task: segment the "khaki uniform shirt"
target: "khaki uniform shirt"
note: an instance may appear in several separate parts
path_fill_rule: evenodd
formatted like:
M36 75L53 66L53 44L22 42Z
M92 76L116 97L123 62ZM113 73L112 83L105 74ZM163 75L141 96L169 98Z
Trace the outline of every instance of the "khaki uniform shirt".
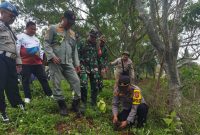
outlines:
M16 55L16 62L17 64L21 64L22 62L21 63L20 53L21 52L17 51L16 46L16 41L13 34L9 28L3 23L5 22L0 21L0 51L10 52L11 53Z
M59 57L61 60L61 64L72 64L75 66L73 67L79 66L79 61L77 47L75 39L75 33L70 29L66 31L60 24L56 24L58 25L52 25L47 32L46 36L45 37L45 42L44 49L47 56L47 60L49 61L50 60L55 56Z
M112 62L111 61L111 65L115 66L116 68L114 73L115 75L115 79L118 80L120 75L123 71L122 63L121 59L123 58L118 58ZM132 60L128 58L129 59L125 62L123 62L124 66L124 69L125 71L128 70L130 71L129 74L131 80L131 84L134 84L134 72Z

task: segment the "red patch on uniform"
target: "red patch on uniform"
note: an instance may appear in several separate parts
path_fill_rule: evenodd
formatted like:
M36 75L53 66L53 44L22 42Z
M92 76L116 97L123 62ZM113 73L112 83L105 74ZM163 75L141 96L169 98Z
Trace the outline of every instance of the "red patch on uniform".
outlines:
M139 98L139 94L141 93L138 92L134 92L134 96L135 98Z

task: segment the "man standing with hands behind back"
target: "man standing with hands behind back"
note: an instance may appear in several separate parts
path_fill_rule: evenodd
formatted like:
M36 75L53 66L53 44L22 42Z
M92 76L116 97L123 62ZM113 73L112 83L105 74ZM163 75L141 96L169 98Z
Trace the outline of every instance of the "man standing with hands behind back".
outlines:
M64 15L61 19L61 23L54 25L50 26L50 27L45 37L45 45L44 49L47 56L47 60L49 61L49 66L51 77L52 82L53 80L53 95L55 99L58 103L60 110L60 114L65 116L66 114L67 116L67 107L65 101L65 97L64 97L61 89L60 88L61 81L63 77L68 81L72 89L74 90L75 94L74 98L72 102L72 110L75 112L79 112L79 108L81 95L80 88L80 81L76 71L78 72L80 71L78 54L75 40L75 34L71 29L72 25L74 25L75 21L75 15L73 11L67 10L64 14Z

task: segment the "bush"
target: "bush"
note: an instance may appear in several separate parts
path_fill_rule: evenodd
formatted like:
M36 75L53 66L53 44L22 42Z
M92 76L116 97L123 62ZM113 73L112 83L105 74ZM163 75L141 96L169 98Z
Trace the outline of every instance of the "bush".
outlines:
M193 101L199 99L200 97L200 68L198 65L192 65L188 66L185 66L180 69L180 77L182 84L182 92L185 98L187 98L189 100Z

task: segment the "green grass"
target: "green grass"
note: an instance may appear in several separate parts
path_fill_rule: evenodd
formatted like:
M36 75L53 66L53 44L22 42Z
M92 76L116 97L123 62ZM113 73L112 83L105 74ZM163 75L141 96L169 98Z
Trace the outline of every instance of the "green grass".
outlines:
M107 80L104 82L105 86L103 90L99 95L98 100L103 98L106 103L107 107L106 113L102 113L98 110L94 110L89 104L84 117L78 119L73 112L69 112L69 116L65 117L59 115L59 111L56 103L53 99L45 97L41 89L41 87L37 81L32 84L32 91L33 99L30 104L26 105L26 111L24 112L18 109L11 108L8 104L7 111L11 121L10 123L4 123L0 122L0 135L63 135L67 134L78 135L123 135L127 134L136 135L165 135L166 126L162 119L166 116L166 106L165 102L166 96L166 92L165 88L159 91L160 97L155 99L155 91L154 87L155 81L153 80L144 81L138 85L143 89L144 96L149 104L150 108L148 116L148 122L144 128L140 129L133 128L129 130L127 129L123 131L113 131L112 120L112 116L111 105L113 93L113 87L114 81ZM200 120L199 116L200 108L197 102L196 103L192 102L194 103L194 107L189 109L189 106L185 106L182 111L182 114L184 114L183 121L183 131L181 134L189 135L200 134ZM71 93L69 85L65 82L62 82L62 88L66 97L69 109L71 103ZM161 84L164 86L166 84ZM21 90L22 97L23 94Z

